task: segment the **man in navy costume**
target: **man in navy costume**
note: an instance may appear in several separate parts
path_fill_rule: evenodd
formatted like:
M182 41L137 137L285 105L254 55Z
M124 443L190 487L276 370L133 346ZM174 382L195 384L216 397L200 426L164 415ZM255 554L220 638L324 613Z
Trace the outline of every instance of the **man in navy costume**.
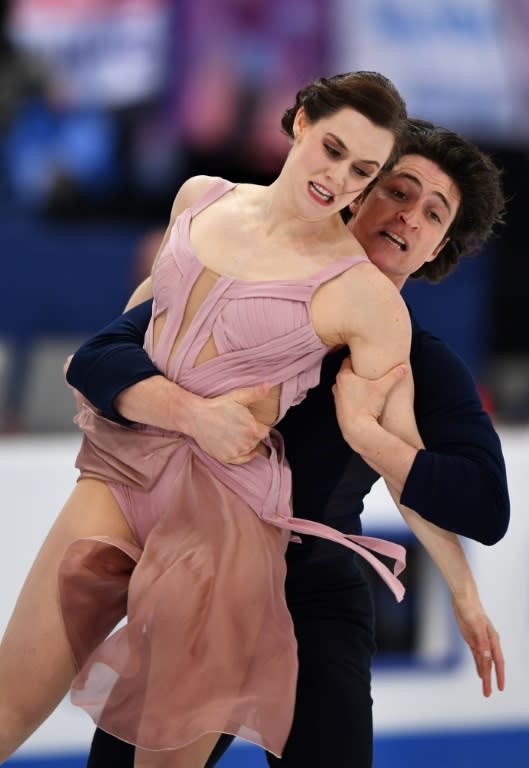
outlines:
M412 314L411 366L415 384L415 416L426 448L419 451L383 429L376 421L393 380L392 373L374 383L357 377L350 368L347 348L326 355L320 382L300 405L290 409L278 427L283 435L293 476L293 502L296 515L318 520L349 533L360 533L363 500L381 474L400 493L400 501L437 526L490 546L506 533L509 519L509 499L501 444L464 363L446 344L419 326ZM354 555L344 548L322 539L304 537L303 542L288 545L286 594L299 646L298 692L293 726L281 761L267 754L268 765L286 768L370 768L372 761L371 661L375 648L373 607L369 587ZM412 121L399 162L370 187L347 224L370 258L400 290L409 277L423 277L435 283L447 275L463 257L481 248L500 219L503 206L499 171L485 154L456 134L423 121ZM181 389L161 376L141 347L152 307L149 300L132 309L80 348L70 364L67 381L110 417L179 429L179 411L185 407ZM220 397L197 424L195 439L207 440L218 458L238 460L257 439L251 415L235 429L232 416L251 401L252 391ZM495 665L498 687L503 689L503 660L497 634L488 619L483 626L485 641L468 640L487 696L491 694L491 668ZM133 768L134 748L97 729L87 767ZM212 768L230 744L232 737L222 735L206 766ZM455 185L460 201L454 217L448 214L446 191ZM456 608L456 617L465 636L465 616Z

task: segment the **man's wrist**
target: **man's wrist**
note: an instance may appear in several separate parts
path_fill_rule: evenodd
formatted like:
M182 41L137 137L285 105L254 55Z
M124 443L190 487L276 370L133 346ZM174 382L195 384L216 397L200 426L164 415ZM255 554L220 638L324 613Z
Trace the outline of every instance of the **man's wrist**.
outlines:
M117 395L113 402L114 407L119 414L129 420L165 429L183 432L192 436L195 422L195 416L198 412L198 408L203 401L201 397L187 391L161 375L157 375L144 380L125 389Z
M372 456L376 455L379 449L381 437L384 431L375 418L366 418L361 421L357 420L354 425L354 429L347 428L343 430L343 435L345 440L355 452L363 456L369 455Z
M174 429L194 438L197 423L200 423L200 418L204 411L204 398L186 390L174 384L174 390L168 404L169 412L169 417Z
M398 436L391 433L375 420L367 418L361 422L356 422L353 431L348 434L344 431L344 437L352 449L361 456L366 463L379 474L384 477L385 482L394 489L396 495L399 499L418 450Z

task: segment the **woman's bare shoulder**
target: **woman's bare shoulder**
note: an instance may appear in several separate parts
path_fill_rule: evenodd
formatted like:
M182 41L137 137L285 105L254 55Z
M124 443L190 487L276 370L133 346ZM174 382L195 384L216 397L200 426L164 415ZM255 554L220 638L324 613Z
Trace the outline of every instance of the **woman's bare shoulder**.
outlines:
M367 260L360 261L339 275L333 284L337 299L340 295L344 302L349 303L353 300L358 305L364 308L376 304L384 303L397 307L406 306L397 288L379 269Z
M213 186L223 180L219 177L215 176L201 175L196 175L189 178L183 182L175 196L171 212L171 219L173 219L186 209L190 207Z
M315 326L321 328L324 338L330 338L339 343L347 343L351 335L370 336L380 328L383 334L396 325L406 326L409 322L409 316L405 304L396 287L380 270L368 261L362 261L351 267L335 279L326 284L315 297L313 317L316 321ZM338 339L333 335L338 332Z
M371 325L375 323L383 323L389 319L401 319L409 320L409 315L404 301L399 291L387 276L369 261L359 263L344 274L344 289L347 293L349 300L353 300L358 310L355 314L359 320L361 324Z

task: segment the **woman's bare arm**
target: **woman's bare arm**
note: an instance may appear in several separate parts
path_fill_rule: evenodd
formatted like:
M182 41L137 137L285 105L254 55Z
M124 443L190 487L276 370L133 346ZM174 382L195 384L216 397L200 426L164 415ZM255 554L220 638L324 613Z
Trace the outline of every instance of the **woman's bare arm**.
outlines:
M400 493L393 484L413 461L416 452L423 444L416 425L413 407L413 385L408 359L411 334L409 315L400 295L384 276L369 265L358 265L341 281L335 281L326 294L322 290L312 310L320 323L320 333L328 334L331 342L348 344L351 354L352 367L358 375L368 379L377 379L399 364L405 364L408 375L397 376L378 419L367 412L363 415L365 423L361 431L363 444L352 447L368 454L366 460L375 467L383 468L391 458L394 462L387 483L391 494L405 521L436 563L450 590L456 615L465 617L467 634L465 638L471 647L486 696L490 691L491 665L495 662L499 685L503 686L503 661L499 644L495 644L493 629L482 609L477 588L458 536L434 525L400 503ZM331 329L334 322L341 336L333 338ZM336 312L344 313L345 321L336 316ZM346 438L348 430L345 422L342 429ZM343 413L337 416L343 421ZM403 455L390 456L394 452Z
M151 276L148 276L143 282L138 285L129 298L124 311L131 309L148 300L153 297L152 280Z

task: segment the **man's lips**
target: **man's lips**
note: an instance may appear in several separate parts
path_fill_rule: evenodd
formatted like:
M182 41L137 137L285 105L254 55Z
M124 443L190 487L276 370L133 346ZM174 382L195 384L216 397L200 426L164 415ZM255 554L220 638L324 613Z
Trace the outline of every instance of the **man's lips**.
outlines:
M381 230L380 235L384 237L390 243L402 251L406 251L408 246L405 239L399 235L393 232L386 230Z

